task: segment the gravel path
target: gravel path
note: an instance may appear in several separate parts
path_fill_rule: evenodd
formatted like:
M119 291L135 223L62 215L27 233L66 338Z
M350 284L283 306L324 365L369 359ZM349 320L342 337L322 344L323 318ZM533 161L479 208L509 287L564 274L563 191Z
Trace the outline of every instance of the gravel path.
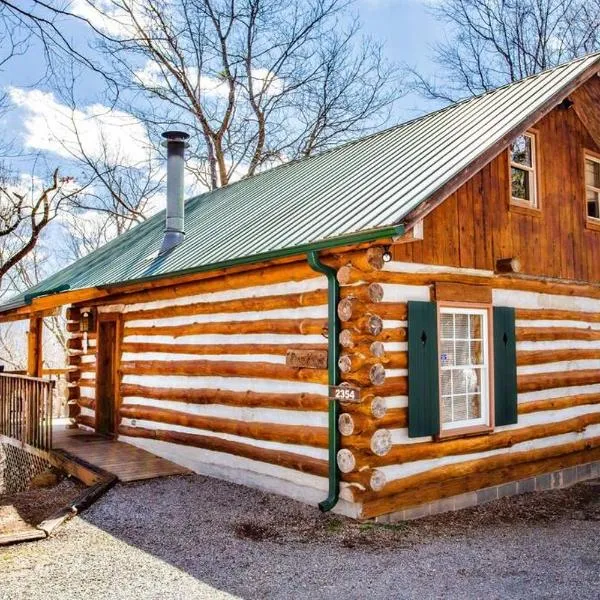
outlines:
M528 598L576 598L597 600L600 596L600 526L597 487L581 485L572 489L501 500L487 506L392 527L357 523L332 515L321 515L313 508L257 491L200 476L186 476L116 487L80 517L69 522L48 540L0 549L0 599L122 599L311 598L351 599L360 598Z

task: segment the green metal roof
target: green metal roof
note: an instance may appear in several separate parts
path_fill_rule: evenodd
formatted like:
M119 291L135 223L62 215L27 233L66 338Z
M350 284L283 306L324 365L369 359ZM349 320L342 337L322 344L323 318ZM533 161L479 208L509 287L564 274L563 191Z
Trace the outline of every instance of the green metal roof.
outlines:
M600 66L600 54L594 54L454 105L373 135L346 144L317 156L289 163L221 188L189 199L186 203L186 235L183 243L165 256L153 259L161 244L164 226L163 211L2 306L0 312L28 304L32 297L56 291L83 289L251 262L274 256L299 253L311 248L320 248L391 235L401 231L401 222L416 208L488 150L492 149L525 120L538 111L586 72Z

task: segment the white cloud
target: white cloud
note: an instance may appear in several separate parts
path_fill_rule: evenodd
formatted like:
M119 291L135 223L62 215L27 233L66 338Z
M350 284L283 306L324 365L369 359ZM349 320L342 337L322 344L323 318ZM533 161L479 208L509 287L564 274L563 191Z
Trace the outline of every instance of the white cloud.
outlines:
M75 110L57 101L53 94L35 90L27 90L12 87L7 91L13 104L25 112L24 124L25 146L30 149L51 152L67 158L81 155L82 151L93 159L105 158L110 162L128 166L141 165L148 157L149 140L146 129L140 121L126 112L111 109L100 104L94 104Z
M72 13L86 20L93 26L99 30L111 36L118 37L131 37L135 30L130 16L124 10L119 7L111 0L72 0L70 7ZM136 19L143 19L144 17L141 11L136 11Z
M228 93L228 86L224 81L217 78L201 74L198 82L198 71L195 67L186 68L186 78L193 84L197 82L201 93L212 96L227 97ZM148 60L142 69L135 71L135 75L141 84L148 88L156 89L165 88L165 78L158 64L152 60Z

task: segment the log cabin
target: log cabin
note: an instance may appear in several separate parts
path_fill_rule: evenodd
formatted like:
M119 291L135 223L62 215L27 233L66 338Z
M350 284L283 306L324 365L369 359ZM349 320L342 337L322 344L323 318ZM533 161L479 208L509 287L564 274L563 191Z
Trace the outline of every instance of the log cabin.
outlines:
M145 449L195 471L277 493L357 518L406 519L467 506L511 494L568 485L600 474L600 54L593 54L312 157L292 162L183 202L185 133L168 132L167 209L1 307L0 321L29 319L30 374L39 373L41 320L61 306L68 306L70 409L74 423Z

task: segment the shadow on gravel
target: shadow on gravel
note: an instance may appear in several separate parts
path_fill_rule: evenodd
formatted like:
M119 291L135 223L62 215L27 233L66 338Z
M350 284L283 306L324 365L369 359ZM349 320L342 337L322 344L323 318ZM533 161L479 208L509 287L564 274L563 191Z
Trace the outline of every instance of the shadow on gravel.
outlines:
M511 557L503 575L502 565L495 567L496 576L506 578L506 585L530 585L538 570L541 578L547 569L565 570L561 585L569 586L569 578L576 575L561 552L571 551L569 544L577 546L579 534L566 531L600 519L599 485L581 484L572 488L503 499L483 506L411 522L388 525L356 522L333 514L321 514L317 509L273 495L202 476L195 475L168 478L117 486L80 517L117 538L172 565L215 588L243 598L285 597L291 581L297 586L289 597L335 597L341 595L360 598L360 587L367 584L375 597L383 597L384 583L390 590L401 581L406 585L415 578L431 577L434 586L473 585L474 597L486 597L490 568L499 557Z

